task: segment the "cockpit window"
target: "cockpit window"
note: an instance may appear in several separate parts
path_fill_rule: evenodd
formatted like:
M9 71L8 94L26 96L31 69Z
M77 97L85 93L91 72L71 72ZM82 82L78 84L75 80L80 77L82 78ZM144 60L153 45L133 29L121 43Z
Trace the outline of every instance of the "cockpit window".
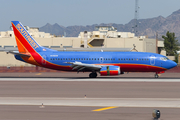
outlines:
M168 60L170 60L166 57L161 57L160 59L165 61Z

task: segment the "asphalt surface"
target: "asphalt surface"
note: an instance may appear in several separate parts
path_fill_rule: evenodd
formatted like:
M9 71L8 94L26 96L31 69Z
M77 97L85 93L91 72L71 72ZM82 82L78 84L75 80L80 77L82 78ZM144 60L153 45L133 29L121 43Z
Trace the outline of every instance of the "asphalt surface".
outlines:
M153 108L125 108L121 107L109 110L95 112L94 109L98 109L100 107L79 107L59 106L46 106L43 108L38 107L40 106L2 106L1 104L0 109L0 119L3 120L153 120L152 114ZM179 118L180 109L173 108L160 108L161 115L161 119L159 120L178 120Z
M59 82L37 81L39 82L33 81L23 81L25 82L19 81L12 81L14 82L8 81L0 81L0 97L47 97L51 98L51 97L72 98L82 98L86 95L87 98L180 98L180 82L99 82L77 81Z
M135 120L153 120L152 113L153 109L159 109L161 112L161 120L175 120L179 119L180 108L180 79L180 75L177 73L168 73L163 74L157 79L154 78L154 73L131 73L125 74L121 76L107 77L101 77L94 79L90 79L87 77L88 73L60 73L0 73L0 119L5 120L75 120ZM114 107L110 109L95 111L101 108L106 108L109 107ZM39 82L38 79L42 79ZM55 81L58 79L60 81ZM172 82L170 81L175 80Z

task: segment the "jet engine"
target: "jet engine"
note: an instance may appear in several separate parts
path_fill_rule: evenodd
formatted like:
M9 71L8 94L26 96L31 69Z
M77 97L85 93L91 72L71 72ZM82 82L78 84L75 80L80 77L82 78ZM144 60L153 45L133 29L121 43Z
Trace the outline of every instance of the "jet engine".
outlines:
M120 75L121 74L120 67L118 66L104 66L106 67L102 67L100 71L101 76L106 76L111 75L109 76L114 75Z

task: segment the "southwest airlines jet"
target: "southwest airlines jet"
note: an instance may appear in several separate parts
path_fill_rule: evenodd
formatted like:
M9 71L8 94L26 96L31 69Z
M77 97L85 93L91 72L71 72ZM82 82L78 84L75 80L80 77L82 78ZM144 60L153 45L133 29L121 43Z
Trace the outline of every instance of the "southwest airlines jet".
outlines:
M16 51L10 51L8 52L14 54L16 59L24 62L32 64L38 66L56 70L66 71L87 72L85 71L91 72L89 75L90 78L96 78L98 73L103 76L119 75L124 73L125 72L155 72L155 77L158 78L158 74L163 72L176 66L178 65L175 62L170 60L165 56L159 54L143 52L105 52L101 51L97 52L88 52L66 51L62 51L62 52L50 49L42 46L37 43L27 31L22 24L18 21L11 21L16 40L18 48L18 52Z

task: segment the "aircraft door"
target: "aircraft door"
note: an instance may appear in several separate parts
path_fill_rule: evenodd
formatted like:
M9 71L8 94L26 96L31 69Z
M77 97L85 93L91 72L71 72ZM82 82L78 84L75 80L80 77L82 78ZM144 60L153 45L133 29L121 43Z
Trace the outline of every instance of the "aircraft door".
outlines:
M155 57L156 56L152 55L150 57L150 65L155 65Z
M44 56L43 54L42 59L42 65L46 65L46 59L47 59L45 54Z

